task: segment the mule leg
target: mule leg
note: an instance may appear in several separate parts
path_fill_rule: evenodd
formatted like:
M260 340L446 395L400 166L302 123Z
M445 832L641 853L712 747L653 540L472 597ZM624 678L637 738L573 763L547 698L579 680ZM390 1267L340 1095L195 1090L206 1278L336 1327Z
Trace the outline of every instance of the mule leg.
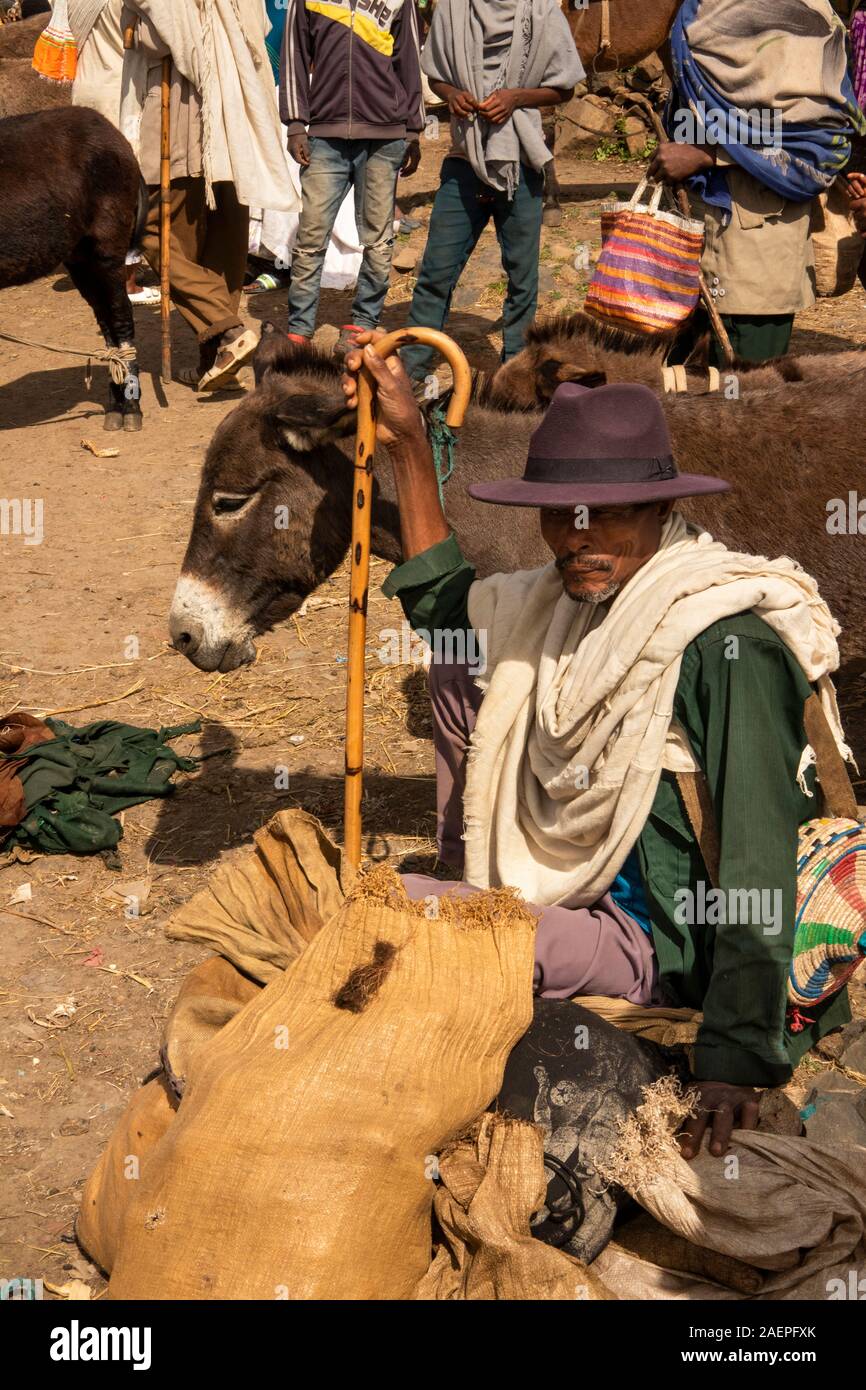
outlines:
M135 329L132 307L125 289L126 261L108 260L92 255L67 262L67 269L76 287L93 310L107 347L115 346L134 347ZM138 361L134 359L127 363L126 380L117 384L110 378L108 403L104 423L104 430L139 430L142 424Z
M560 198L561 191L556 172L554 157L544 166L544 185L543 226L559 226L562 221ZM543 119L543 136L550 153L554 156L555 142L555 115Z

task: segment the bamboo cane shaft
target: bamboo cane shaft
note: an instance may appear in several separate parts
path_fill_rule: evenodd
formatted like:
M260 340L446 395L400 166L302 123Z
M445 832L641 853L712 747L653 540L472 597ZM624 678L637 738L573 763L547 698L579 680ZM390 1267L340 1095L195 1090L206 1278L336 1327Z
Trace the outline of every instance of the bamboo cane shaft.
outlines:
M162 59L161 88L160 158L160 218L159 229L160 251L160 304L161 326L161 379L166 383L171 380L170 280L171 200L171 131L170 108L172 59L169 54Z
M357 869L361 859L361 804L363 788L365 655L370 558L371 512L373 485L373 460L376 444L374 378L363 366L359 374L352 521L346 715L344 805L344 851L350 864ZM462 422L471 392L471 372L464 354L454 341L435 329L413 328L388 334L374 345L378 354L384 358L399 346L415 343L429 344L439 350L451 366L454 386L446 415L448 426L458 428Z

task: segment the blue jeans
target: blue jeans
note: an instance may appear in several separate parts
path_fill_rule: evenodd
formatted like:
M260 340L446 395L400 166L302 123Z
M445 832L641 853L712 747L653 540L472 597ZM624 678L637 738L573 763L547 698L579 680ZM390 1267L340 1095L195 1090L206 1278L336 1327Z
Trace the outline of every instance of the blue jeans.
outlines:
M310 338L315 330L322 271L328 242L339 208L349 188L354 185L357 225L364 253L352 311L352 324L368 329L377 328L388 287L394 235L393 226L397 176L406 151L407 140L355 140L327 137L310 137L310 164L301 170L302 202L298 233L291 261L291 284L288 297L288 331Z
M509 285L503 308L503 362L523 349L525 331L536 314L538 290L538 267L543 205L543 174L521 164L519 183L513 201L480 181L467 160L452 157L444 159L440 186L434 199L426 248L406 325L443 329L458 280L487 223L492 216ZM426 347L409 347L401 350L402 361L412 377L423 378L430 369L434 351Z

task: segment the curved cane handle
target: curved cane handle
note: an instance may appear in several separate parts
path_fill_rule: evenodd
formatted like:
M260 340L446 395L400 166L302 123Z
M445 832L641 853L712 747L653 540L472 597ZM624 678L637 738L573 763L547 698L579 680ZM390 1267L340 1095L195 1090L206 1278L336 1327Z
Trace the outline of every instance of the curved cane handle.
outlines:
M397 348L417 343L434 347L445 358L452 370L453 390L446 414L446 423L453 428L458 428L462 424L471 394L472 384L471 370L465 354L455 341L439 330L420 327L413 327L389 333L372 346L379 356L386 357Z
M361 808L364 738L364 671L370 552L373 457L376 443L376 424L373 403L373 378L368 369L362 366L358 383L358 403L353 495L347 683L344 801L344 843L347 860L356 869L361 859ZM452 369L454 388L446 414L446 422L453 429L462 424L471 393L472 380L468 361L459 346L441 331L425 328L409 328L388 334L373 345L376 352L383 358L400 346L419 343L434 347L445 357Z

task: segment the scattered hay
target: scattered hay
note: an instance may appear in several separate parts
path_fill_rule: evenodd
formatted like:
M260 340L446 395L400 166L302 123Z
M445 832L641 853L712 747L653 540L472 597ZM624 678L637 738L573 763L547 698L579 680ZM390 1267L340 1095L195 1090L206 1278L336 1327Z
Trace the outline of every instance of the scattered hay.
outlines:
M597 1163L600 1178L608 1186L617 1186L634 1195L663 1176L673 1176L681 1159L675 1135L683 1121L696 1113L697 1091L690 1089L684 1093L678 1077L667 1074L643 1089L643 1101L634 1114L627 1116L623 1124L618 1142L608 1159Z

